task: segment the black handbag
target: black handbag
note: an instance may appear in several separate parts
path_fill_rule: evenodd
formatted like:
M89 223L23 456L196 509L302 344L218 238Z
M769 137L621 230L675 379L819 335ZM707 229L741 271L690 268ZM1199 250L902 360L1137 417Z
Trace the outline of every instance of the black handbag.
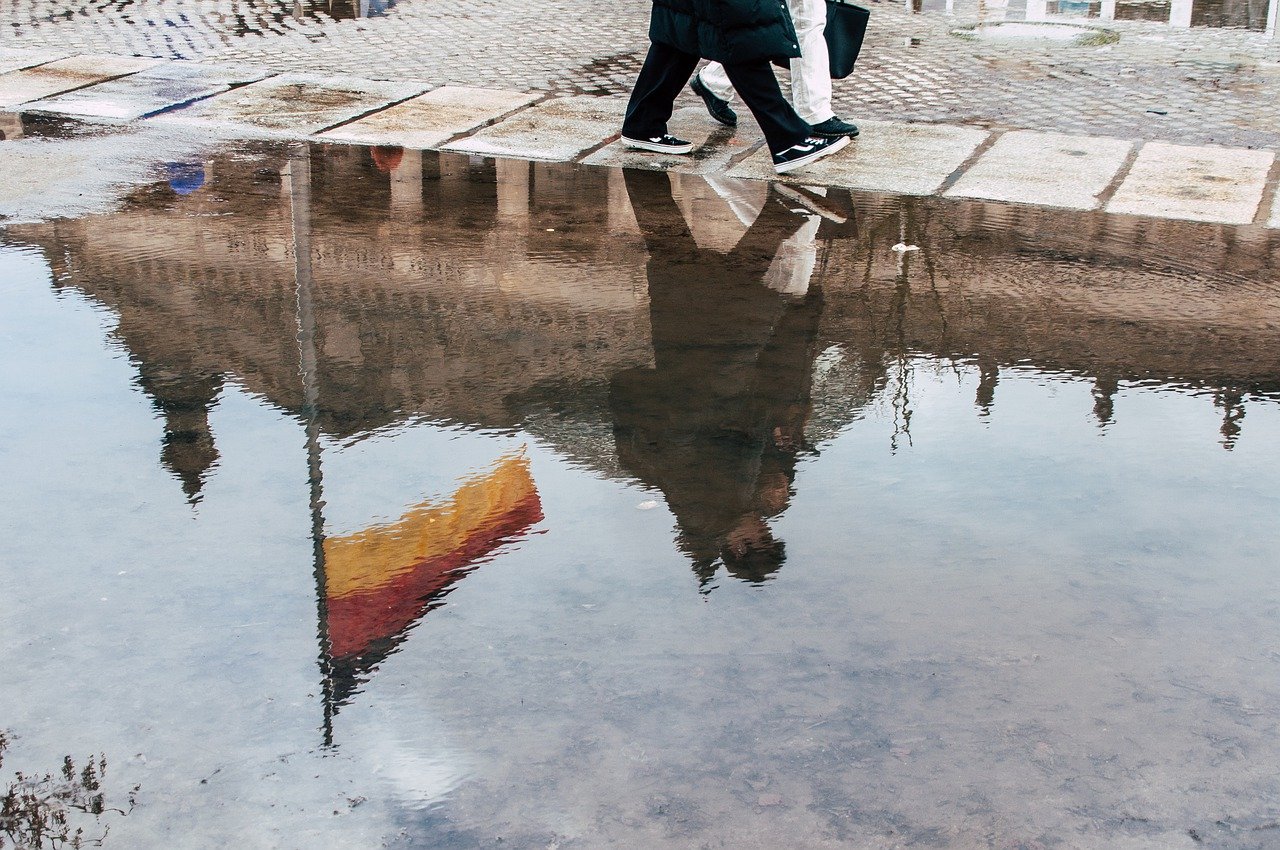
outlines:
M824 33L828 48L831 79L844 79L852 73L863 43L871 10L854 4L848 0L826 0L827 19Z
M830 75L832 79L844 79L851 74L861 49L870 16L870 10L846 0L826 0L827 14L824 35L828 47ZM784 68L789 67L787 61L775 59L772 64Z

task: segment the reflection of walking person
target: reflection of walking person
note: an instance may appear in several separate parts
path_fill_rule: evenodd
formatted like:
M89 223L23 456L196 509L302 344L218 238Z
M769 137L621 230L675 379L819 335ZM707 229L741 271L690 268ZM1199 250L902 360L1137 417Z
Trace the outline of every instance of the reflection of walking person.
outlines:
M790 61L792 102L799 116L811 125L813 134L822 137L857 136L858 127L835 116L832 106L832 84L828 48L824 34L827 17L826 0L787 0L797 33L801 56ZM733 85L723 65L713 61L692 79L691 87L703 100L713 118L729 126L735 125L737 118L729 103L733 98Z
M847 145L849 137L826 138L814 135L810 127L784 99L769 63L773 59L792 59L800 56L800 44L785 4L761 0L654 0L649 33L651 44L628 105L622 131L623 143L636 149L679 154L691 153L693 144L669 135L667 125L677 96L691 78L700 57L722 63L726 75L761 126L778 174L802 167Z
M647 268L654 367L622 371L611 380L610 401L619 461L631 475L662 491L679 527L678 545L692 560L695 571L706 582L723 565L731 575L750 581L764 580L783 565L785 545L774 537L768 521L788 507L798 458L803 452L822 295L819 287L802 287L803 296L789 298L761 284L780 245L809 222L772 192L747 232L727 254L698 246L673 198L669 178L663 173L625 170L626 188L650 254Z

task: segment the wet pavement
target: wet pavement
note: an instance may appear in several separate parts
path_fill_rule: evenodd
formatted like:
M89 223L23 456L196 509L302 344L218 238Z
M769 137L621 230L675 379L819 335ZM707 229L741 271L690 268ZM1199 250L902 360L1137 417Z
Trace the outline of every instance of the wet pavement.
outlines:
M640 847L1271 848L1280 838L1280 641L1275 444L1280 434L1280 230L978 200L781 186L758 180L314 142L234 142L125 126L131 145L71 121L19 120L31 150L79 151L100 182L51 185L0 229L0 669L0 728L12 733L4 769L55 770L65 754L107 753L109 798L141 786L129 815L105 814L106 847Z
M174 143L208 149L220 138L320 139L466 153L472 155L646 169L759 180L776 180L893 194L950 196L1228 224L1275 226L1280 210L1280 167L1274 150L1132 141L1029 130L996 131L969 126L863 121L860 135L841 153L804 168L801 174L778 178L758 128L729 129L714 124L700 107L681 107L671 118L669 129L695 141L691 156L654 155L631 150L618 139L625 100L583 95L542 98L518 91L302 74L274 74L257 67L88 56L48 61L45 54L5 50L0 58L29 65L0 75L0 100L16 110L4 116L11 144L0 149L0 218L22 218L25 202L49 205L47 171L30 166L43 156L65 184L78 170L86 182L99 182L123 155L119 141L138 147L143 160ZM27 133L26 123L67 122L68 118L84 122L76 132L99 143L97 162L75 149L42 145L41 129Z
M1078 3L1036 0L925 0L918 2L871 2L873 21L855 75L835 87L836 109L848 119L971 125L986 129L1032 129L1080 135L1191 144L1273 148L1280 145L1280 41L1276 37L1277 0ZM138 0L128 3L89 3L82 0L9 0L0 3L0 22L8 46L79 53L109 53L250 64L274 71L424 83L423 88L451 85L543 94L620 97L630 89L646 46L648 5L628 2L610 10L608 26L582 26L599 16L598 4L581 0L402 0L373 17L360 17L364 3L288 3L277 0ZM1042 31L1046 23L1083 25L1103 32L1089 43L1075 46L1037 37L974 39L972 27L1008 23ZM686 95L681 104L698 105L697 99Z

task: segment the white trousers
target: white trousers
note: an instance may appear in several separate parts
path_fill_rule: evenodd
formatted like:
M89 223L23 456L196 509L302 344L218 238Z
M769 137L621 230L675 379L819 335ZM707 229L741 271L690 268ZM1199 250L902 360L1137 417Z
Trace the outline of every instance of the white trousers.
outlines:
M822 219L814 214L802 228L782 243L763 279L764 284L770 289L787 296L802 296L808 291L818 256L816 235ZM768 191L761 191L762 183L708 174L703 178L728 206L744 227L749 228L767 202Z
M801 57L790 61L792 97L793 106L802 119L811 125L820 123L834 117L828 50L824 35L826 19L826 0L787 0L800 45ZM700 79L712 93L725 100L733 100L734 89L720 63L710 63L699 72Z

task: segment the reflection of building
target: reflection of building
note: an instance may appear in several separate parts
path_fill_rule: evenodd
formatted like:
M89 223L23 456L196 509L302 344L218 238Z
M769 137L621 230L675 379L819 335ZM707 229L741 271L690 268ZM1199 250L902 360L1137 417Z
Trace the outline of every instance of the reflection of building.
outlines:
M137 193L122 213L11 229L10 236L44 246L60 286L77 286L120 315L117 335L139 365L140 382L166 416L166 461L192 493L216 453L201 417L225 376L299 416L307 406L298 366L299 272L304 270L314 329L316 421L322 432L344 440L414 417L489 428L531 427L578 460L614 473L606 390L612 374L652 362L644 248L616 171L406 152L386 174L366 148L317 146L308 157L306 208L300 217L287 154L264 146L251 157L210 163L208 186L181 198L164 184ZM815 428L829 409L851 416L884 386L886 365L908 351L982 364L984 407L990 407L999 370L1013 366L1088 376L1096 382L1105 419L1110 392L1125 382L1174 383L1230 400L1280 390L1275 287L1280 255L1277 232L968 202L859 197L859 237L826 244L819 273L827 301L818 339L841 354L821 385L849 399L815 398ZM676 177L675 193L701 245L731 246L745 229L702 180ZM886 248L905 237L923 247L917 256L897 257ZM305 226L306 265L295 254L294 220ZM1169 245L1197 248L1171 257Z
M1280 0L987 0L979 5L979 13L984 21L1023 20L1036 22L1087 19L1099 21L1140 21L1169 24L1180 28L1195 27L1237 28L1264 32L1274 37L1277 33L1277 16L1280 12ZM907 0L909 9L918 12L942 8L951 11L955 0Z

